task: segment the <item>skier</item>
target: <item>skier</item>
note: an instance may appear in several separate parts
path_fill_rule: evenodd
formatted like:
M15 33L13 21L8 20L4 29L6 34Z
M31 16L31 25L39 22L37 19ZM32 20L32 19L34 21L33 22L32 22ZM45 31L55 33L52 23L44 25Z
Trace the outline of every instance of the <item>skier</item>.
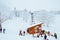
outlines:
M22 31L20 29L19 35L23 36L22 35Z
M41 37L43 37L42 34L43 34L42 29L40 33Z
M50 31L47 32L48 36L50 36Z
M43 34L46 34L46 31L44 30L42 30Z
M3 30L3 33L5 33L5 27Z
M54 33L54 36L57 40L57 35L58 34Z
M2 32L2 28L0 28L0 32Z
M45 33L44 38L44 40L47 40L47 35Z
M23 36L25 36L25 31L23 31Z

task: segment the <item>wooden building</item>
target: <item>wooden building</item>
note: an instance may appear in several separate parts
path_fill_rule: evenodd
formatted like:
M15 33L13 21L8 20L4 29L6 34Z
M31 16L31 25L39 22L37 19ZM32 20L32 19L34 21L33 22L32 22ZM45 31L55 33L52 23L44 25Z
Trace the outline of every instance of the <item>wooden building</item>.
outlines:
M27 29L27 31L29 34L33 34L41 32L42 28L42 24L43 23L32 26L31 27Z

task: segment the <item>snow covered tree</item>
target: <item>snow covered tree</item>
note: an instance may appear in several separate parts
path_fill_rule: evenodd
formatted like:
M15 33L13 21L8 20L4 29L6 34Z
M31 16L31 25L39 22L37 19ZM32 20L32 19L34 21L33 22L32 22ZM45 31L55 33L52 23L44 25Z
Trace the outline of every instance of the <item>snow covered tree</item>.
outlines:
M48 12L46 12L41 15L41 20L44 24L45 22L45 24L48 28L50 26L48 25L54 21L54 15Z
M14 8L14 12L16 17L19 17L19 12L18 14L16 8Z
M54 15L51 13L45 10L40 10L42 11L38 11L34 12L34 18L36 23L36 20L39 24L40 22L44 23L45 26L49 27L50 23L52 23L54 19Z

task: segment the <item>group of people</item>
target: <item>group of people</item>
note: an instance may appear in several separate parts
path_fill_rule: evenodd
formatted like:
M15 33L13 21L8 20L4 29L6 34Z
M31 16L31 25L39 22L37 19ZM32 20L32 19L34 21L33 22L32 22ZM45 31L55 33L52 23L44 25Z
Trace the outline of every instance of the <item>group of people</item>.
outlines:
M25 36L25 33L27 32L20 30L19 33L19 35L24 36Z
M50 32L49 31L47 32L44 30L43 29L40 33L41 37L43 37L42 35L44 35L44 39L44 40L48 40L47 35L47 33L49 37L50 36Z
M5 30L7 29L3 28L3 30L1 27L0 32L1 33L5 33Z
M51 36L56 38L54 39L57 39L57 33L54 33L54 35L49 32L51 31L46 32L45 30L40 30L42 31L38 34L40 35L37 35L37 37L42 36L40 37L44 37L44 40L48 40L47 36Z
M37 34L38 39L40 36L45 38L44 39L44 40L48 40L47 37L46 33L49 35L50 35L50 32L47 32L45 30L41 30L41 31L42 32L38 33ZM34 34L33 37L35 37Z
M37 37L42 36L40 37L44 37L44 40L48 40L47 36L51 36L56 38L57 40L57 34L55 32L54 35L49 32L51 31L46 32L45 30L41 30L41 31L37 36ZM27 31L24 31L20 30L19 33L19 35L24 36L25 36L26 32Z

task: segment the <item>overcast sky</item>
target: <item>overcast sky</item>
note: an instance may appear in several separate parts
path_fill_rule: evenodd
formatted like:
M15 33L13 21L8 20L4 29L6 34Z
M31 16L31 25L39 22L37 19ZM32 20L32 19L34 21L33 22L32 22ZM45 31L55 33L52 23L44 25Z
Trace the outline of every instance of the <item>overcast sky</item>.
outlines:
M60 10L60 0L0 0L0 11L2 9L3 10L7 8L8 10L9 8L12 9L15 7L18 9L16 10L20 10L27 9L28 11L32 10L31 11L44 10L42 9L49 10Z

